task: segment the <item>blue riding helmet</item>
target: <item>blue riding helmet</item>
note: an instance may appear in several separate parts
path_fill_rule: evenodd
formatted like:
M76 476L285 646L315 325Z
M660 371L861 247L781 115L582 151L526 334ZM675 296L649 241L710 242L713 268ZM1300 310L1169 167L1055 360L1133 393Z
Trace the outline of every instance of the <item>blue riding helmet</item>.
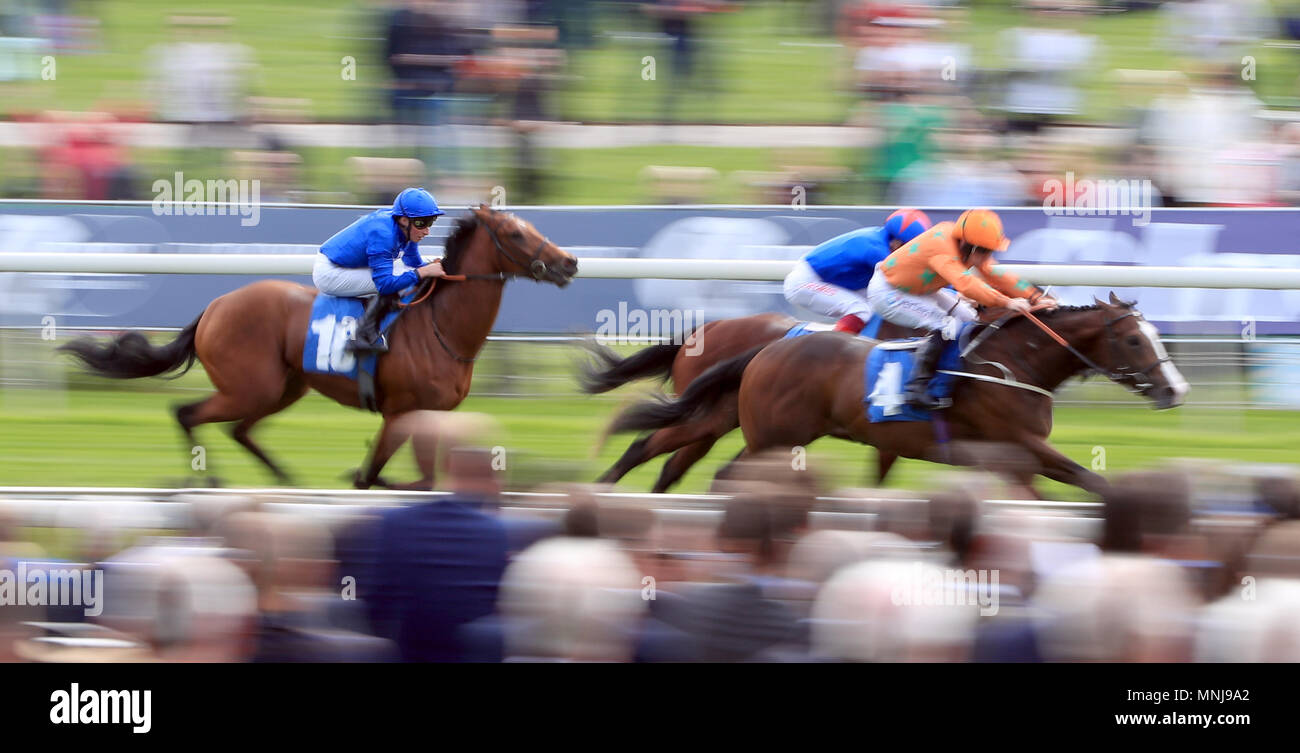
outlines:
M884 225L885 233L892 239L897 239L904 243L909 242L930 228L932 223L924 213L916 209L904 208L896 211L889 216Z
M445 214L438 206L433 196L425 189L412 187L404 190L397 196L393 204L393 217L403 216L413 218L441 216Z

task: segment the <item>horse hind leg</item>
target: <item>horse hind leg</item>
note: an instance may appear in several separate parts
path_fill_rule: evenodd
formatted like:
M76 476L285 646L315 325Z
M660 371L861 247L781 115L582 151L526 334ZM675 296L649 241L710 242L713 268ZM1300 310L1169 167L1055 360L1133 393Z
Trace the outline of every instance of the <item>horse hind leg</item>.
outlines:
M631 445L621 458L598 480L603 483L611 483L620 479L634 468L660 455L679 450L701 440L708 440L712 443L713 429L710 421L702 420L657 430L639 439ZM660 490L656 483L656 491Z
M251 428L261 420L285 409L305 395L307 387L304 379L299 375L289 381L276 404L269 409L248 416L239 421L231 431L232 437L248 450L272 472L280 483L287 486L293 485L292 478L253 441L250 435Z
M305 382L298 378L286 385L278 400L270 404L257 404L220 391L201 401L181 406L176 409L176 418L192 447L202 447L197 442L193 431L197 426L208 423L239 422L232 430L232 437L268 467L281 483L290 483L290 478L250 437L249 432L256 423L268 416L284 409L302 397L306 391Z
M714 436L694 442L678 450L665 462L660 475L652 489L652 493L662 493L678 482L686 472L709 452L717 441L718 437Z

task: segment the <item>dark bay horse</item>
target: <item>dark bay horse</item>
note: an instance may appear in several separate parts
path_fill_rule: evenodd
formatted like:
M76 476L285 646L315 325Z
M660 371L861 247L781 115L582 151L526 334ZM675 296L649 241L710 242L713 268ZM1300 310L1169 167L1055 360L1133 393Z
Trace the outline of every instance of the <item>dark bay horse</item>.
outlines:
M1047 441L1052 425L1052 392L1071 376L1094 369L1151 400L1158 410L1181 405L1189 387L1159 342L1158 332L1133 305L1112 297L1110 302L1084 307L1064 307L1041 314L1041 320L1072 346L1064 348L1022 316L1013 319L974 348L964 370L992 381L958 377L951 407L941 412L950 440L975 440L1008 443L1022 447L1036 459L1038 474L1094 492L1106 488L1105 479L1057 452ZM861 442L904 457L951 462L932 422L870 422L864 412L864 363L876 342L831 331L774 343L718 364L698 377L677 400L657 399L634 406L615 419L609 431L649 430L674 425L711 410L713 405L738 389L739 420L747 443L742 456L775 447L804 446L825 435ZM1034 472L1025 472L1018 481L1030 489Z
M579 382L587 394L603 393L633 381L652 378L670 380L674 391L680 394L701 374L714 365L780 339L799 321L787 315L768 313L707 322L693 331L679 343L653 345L624 358L611 349L592 341L585 346L595 359L584 365ZM677 424L657 429L633 442L624 453L597 481L601 483L614 483L635 468L662 454L671 453L652 489L655 494L666 491L711 450L718 440L740 426L735 392L714 404L708 412ZM921 333L884 321L878 334L881 339L907 337ZM877 483L882 483L898 456L882 450L878 452Z
M303 348L316 289L283 280L258 281L215 299L173 342L155 348L140 333L126 333L104 344L87 337L62 346L98 375L127 379L187 371L198 359L218 391L206 399L176 408L176 417L189 441L194 444L193 428L208 422L236 422L231 435L287 485L289 477L249 436L257 422L290 406L311 388L348 407L361 407L356 382L346 376L303 373ZM393 419L412 410L452 410L464 400L470 388L474 362L495 321L507 279L523 276L564 287L577 272L577 259L558 248L525 220L481 205L459 220L445 243L443 266L447 274L465 275L464 281L440 281L426 301L413 303L388 332L390 352L379 358L375 382L378 406L384 421L364 467L353 480L358 489L383 484L378 474L406 437L393 429ZM433 469L421 468L427 478L399 487L429 489Z

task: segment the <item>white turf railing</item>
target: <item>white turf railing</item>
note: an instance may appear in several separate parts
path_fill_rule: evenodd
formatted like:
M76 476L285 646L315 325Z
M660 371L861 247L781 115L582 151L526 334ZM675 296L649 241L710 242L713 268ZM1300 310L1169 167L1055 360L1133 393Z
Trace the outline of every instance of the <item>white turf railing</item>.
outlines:
M310 275L316 256L305 255L253 254L148 254L124 253L62 254L36 253L0 253L0 272L57 273L284 275ZM1178 287L1234 289L1300 289L1300 268L1189 267L1010 264L1001 266L1040 285L1111 287ZM793 260L589 258L579 260L579 277L610 279L662 279L699 280L720 279L770 281L783 280L794 264Z

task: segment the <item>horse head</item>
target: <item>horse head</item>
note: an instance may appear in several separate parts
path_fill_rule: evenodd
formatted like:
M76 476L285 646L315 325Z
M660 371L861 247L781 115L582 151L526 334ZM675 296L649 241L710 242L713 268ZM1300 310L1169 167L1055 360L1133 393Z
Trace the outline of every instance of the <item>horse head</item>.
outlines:
M540 282L548 282L561 287L567 286L577 271L578 261L575 257L565 252L544 236L529 222L513 214L492 209L483 203L471 210L479 225L485 229L501 258L501 272L511 276L526 276Z
M1103 318L1099 337L1092 351L1097 364L1105 368L1110 379L1127 387L1150 400L1158 410L1169 409L1182 404L1190 388L1189 384L1173 363L1162 343L1157 328L1146 320L1133 302L1123 301L1111 291L1109 303L1093 298L1097 308Z

